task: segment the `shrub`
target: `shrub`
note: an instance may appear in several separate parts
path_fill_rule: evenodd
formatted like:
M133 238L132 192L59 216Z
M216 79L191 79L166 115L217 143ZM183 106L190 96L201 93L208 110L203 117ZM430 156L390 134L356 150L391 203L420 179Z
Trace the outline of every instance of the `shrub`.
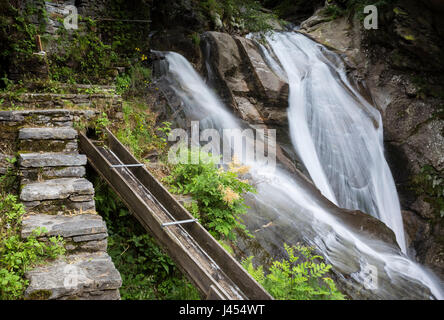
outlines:
M54 259L65 253L63 239L59 237L50 237L48 243L36 239L46 230L42 229L35 230L32 235L25 240L21 239L20 234L20 229L22 217L26 213L23 205L17 201L17 196L9 195L0 195L0 299L22 299L24 292L29 283L24 277L25 273L34 266L50 259Z
M262 266L255 268L252 263L253 256L244 260L242 264L249 273L276 299L285 300L345 300L344 295L337 289L333 280L325 275L331 270L332 266L321 262L323 258L317 255L313 255L313 248L302 246L295 246L291 247L285 244L284 245L289 258L281 261L274 261L266 276ZM300 258L297 254L298 253L304 258L304 262L298 262Z
M167 145L167 140L166 138L170 130L170 122L164 122L159 126L156 127L156 115L150 111L146 104L137 100L132 101L125 101L123 105L124 125L117 129L115 133L118 139L131 150L135 157L142 161L149 153L155 150L160 154L164 151Z
M178 194L190 194L196 202L198 210L194 210L194 214L201 224L217 239L222 239L235 240L236 236L234 231L236 228L247 233L245 226L241 223L240 216L245 213L248 207L244 202L243 193L256 191L246 180L242 180L238 177L247 172L249 167L241 166L235 157L228 169L218 168L215 163L215 159L211 155L198 151L187 152L188 159L182 159L183 161L173 167L170 175L163 180L170 185L170 192ZM191 163L191 159L198 159L198 164Z
M201 10L208 16L212 16L216 13L225 21L225 25L243 32L266 32L272 30L273 28L271 20L277 20L277 16L271 13L264 12L259 1L251 0L208 0L200 2Z

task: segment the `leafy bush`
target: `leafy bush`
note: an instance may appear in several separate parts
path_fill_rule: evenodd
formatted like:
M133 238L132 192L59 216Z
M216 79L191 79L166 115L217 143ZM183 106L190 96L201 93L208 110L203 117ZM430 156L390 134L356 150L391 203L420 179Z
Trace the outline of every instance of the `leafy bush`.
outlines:
M25 240L21 239L20 234L20 229L22 217L26 212L22 204L18 202L17 197L9 194L0 196L0 299L21 299L27 286L29 281L24 278L24 273L34 266L50 259L54 259L65 253L63 239L59 237L50 237L48 243L36 239L46 230L42 229L35 230L32 235Z
M114 78L114 72L113 68L118 60L118 56L112 49L110 45L103 43L96 31L97 31L96 23L93 19L79 17L80 24L79 29L74 31L70 34L62 27L58 30L59 36L57 39L57 51L49 56L49 62L51 78L56 81L72 83L110 83Z
M148 59L145 54L141 53L140 56L140 60L135 63L129 70L127 73L119 74L116 78L116 93L126 96L142 96L146 88L148 88L151 83L151 69L146 66L147 62L145 61Z
M115 133L118 139L132 151L136 158L143 160L151 151L157 150L159 154L163 152L167 144L167 140L166 138L170 130L170 122L163 122L161 126L156 127L156 115L149 110L148 106L142 102L135 100L131 101L125 101L123 105L124 125L117 129Z
M199 221L215 238L233 240L236 238L234 231L235 227L247 233L245 226L241 223L240 216L245 213L248 207L244 202L243 193L256 191L246 180L240 180L239 175L246 173L248 171L248 167L243 166L234 158L228 169L218 168L215 163L215 159L211 155L198 151L187 152L187 159L181 159L178 164L173 167L170 175L163 180L170 185L170 192L178 194L190 194L196 202L198 207L194 214ZM191 159L198 159L197 163L193 165Z
M181 273L174 263L161 249L154 240L131 214L113 191L100 179L95 178L95 197L97 210L105 219L108 229L108 252L122 277L123 283L120 289L121 296L123 300L157 299L200 299L198 292Z
M273 26L271 20L277 20L277 16L271 13L264 12L259 1L251 0L207 0L200 3L201 8L206 15L214 17L214 14L218 14L225 23L225 25L243 32L266 32L272 30Z
M252 263L253 256L243 261L242 265L275 299L286 300L345 300L344 295L337 289L333 280L326 276L332 266L319 261L323 260L322 256L313 255L313 251L310 247L300 246L291 247L285 244L284 245L289 258L281 261L274 261L267 275L265 273L262 266L255 268ZM304 258L304 262L298 262L300 258L297 254L298 253Z

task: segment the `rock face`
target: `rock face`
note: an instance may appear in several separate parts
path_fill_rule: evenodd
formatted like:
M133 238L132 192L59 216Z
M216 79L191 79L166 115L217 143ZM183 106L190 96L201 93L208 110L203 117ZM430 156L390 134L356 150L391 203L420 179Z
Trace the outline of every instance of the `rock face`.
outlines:
M210 61L210 69L214 72L215 76L212 80L216 81L219 92L225 103L231 106L242 118L250 123L257 124L284 125L286 117L286 109L288 97L288 84L277 76L267 65L261 55L256 43L251 40L240 37L233 37L229 34L217 32L206 32L203 36L207 49L206 61Z
M341 54L349 66L350 74L356 81L359 89L366 87L383 116L385 145L387 152L387 158L396 182L403 211L404 223L408 239L410 252L415 255L418 261L430 267L444 278L444 245L443 238L444 228L439 206L442 196L436 195L443 187L444 173L443 169L444 151L444 121L442 117L443 95L438 93L444 90L442 76L443 66L444 26L437 10L430 10L419 1L405 1L398 6L387 7L380 13L379 30L364 30L362 23L358 18L343 17L326 21L320 12L302 24L301 32ZM432 167L436 174L430 178L436 181L432 190L417 179L425 174L421 171L428 166ZM366 86L361 85L360 80L365 80Z

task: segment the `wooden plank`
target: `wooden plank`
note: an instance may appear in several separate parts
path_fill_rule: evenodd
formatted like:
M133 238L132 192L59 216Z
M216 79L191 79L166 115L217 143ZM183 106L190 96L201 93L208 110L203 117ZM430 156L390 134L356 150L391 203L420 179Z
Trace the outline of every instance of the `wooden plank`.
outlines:
M183 226L187 231L211 257L219 266L223 271L242 291L249 299L260 300L268 300L272 299L271 295L253 278L249 274L211 235L207 230L197 223L191 223ZM155 196L158 201L178 220L192 219L193 217L166 189L145 167L129 168L134 174ZM138 161L118 140L107 128L106 132L108 139L108 146L120 159L124 163L138 163Z
M188 252L181 243L177 242L175 238L168 229L160 227L163 221L159 221L151 209L125 181L125 180L117 170L111 167L111 165L101 154L98 150L87 138L82 132L79 136L79 144L82 150L87 156L90 163L93 167L107 182L135 215L144 228L153 235L176 263L179 267L205 296L213 285L221 293L221 297L225 299L233 298L227 295L224 290L199 264Z

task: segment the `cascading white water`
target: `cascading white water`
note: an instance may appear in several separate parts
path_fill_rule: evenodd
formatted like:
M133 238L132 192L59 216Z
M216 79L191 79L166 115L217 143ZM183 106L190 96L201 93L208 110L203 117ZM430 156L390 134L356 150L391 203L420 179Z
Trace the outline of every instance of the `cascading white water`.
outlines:
M272 170L268 167L253 163L250 172L253 182L257 189L257 194L248 195L248 200L252 208L247 215L252 220L272 219L275 228L268 228L267 233L255 234L257 239L267 246L272 245L282 248L284 243L291 245L296 241L295 235L316 247L334 267L342 281L351 287L356 287L362 291L366 291L361 284L366 281L363 272L368 265L376 266L377 272L378 286L367 290L370 297L384 299L397 299L407 297L429 297L429 292L434 298L442 299L443 295L440 282L434 276L419 265L413 262L393 247L350 230L330 212L331 208L319 199L319 193L308 191L304 184L294 179L280 169ZM169 67L166 75L169 85L185 104L185 111L192 120L200 120L218 129L235 128L241 124L225 107L183 56L170 52L164 55ZM341 274L350 275L346 277Z
M291 138L297 152L315 184L328 199L343 208L360 210L378 218L394 231L399 245L405 254L406 250L405 237L398 196L392 175L384 156L382 119L379 112L364 99L352 86L347 79L344 67L338 59L333 63L326 57L326 48L298 33L276 33L267 37L269 44L286 73L290 89L288 115Z

